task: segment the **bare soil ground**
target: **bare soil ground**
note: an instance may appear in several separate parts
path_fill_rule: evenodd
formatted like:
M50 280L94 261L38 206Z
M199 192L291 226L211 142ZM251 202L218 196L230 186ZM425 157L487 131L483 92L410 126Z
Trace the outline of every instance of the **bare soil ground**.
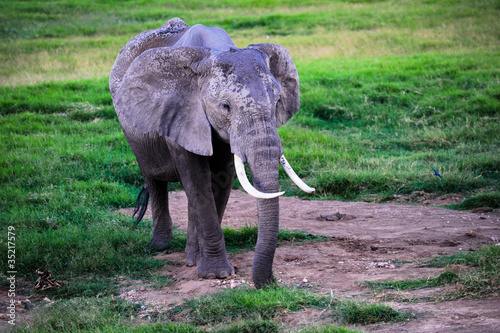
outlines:
M438 288L406 292L375 294L361 284L365 280L398 280L434 277L445 271L445 268L433 268L422 266L420 262L434 256L472 250L479 246L500 242L500 213L494 211L477 213L452 210L430 206L437 204L441 205L460 200L460 196L448 196L431 199L417 193L417 197L425 199L424 205L378 204L362 202L316 201L285 197L280 198L280 228L294 229L332 237L328 242L306 242L299 245L281 246L277 249L274 265L274 274L282 284L303 287L313 287L317 292L344 299L351 298L362 301L384 301L397 309L410 310L419 314L418 319L403 323L373 325L360 327L367 332L500 332L500 297L477 300L469 300L433 302L425 301L427 296L438 297L452 288ZM185 267L185 253L165 253L156 256L174 264L166 265L164 273L172 277L175 283L160 290L153 290L136 285L129 286L122 294L124 298L150 304L148 310L153 311L181 304L181 300L211 293L222 288L234 288L244 284L251 284L251 271L253 252L230 254L230 260L237 269L237 274L225 280L204 280L197 277L195 268ZM255 199L243 192L233 190L222 225L233 228L256 224L257 219ZM320 310L306 310L283 318L283 325L288 328L332 322ZM172 192L169 197L171 214L175 224L182 230L187 230L187 201L184 192ZM396 202L408 202L406 198L397 197ZM446 269L462 270L466 268L457 266ZM130 214L130 209L123 212ZM407 302L397 302L403 299Z
M437 204L441 205L460 200L460 196L448 196L433 199L417 194L421 201L419 205L399 204L413 200L409 198L396 197L393 201L400 203L377 204L362 202L316 201L285 197L280 198L280 227L328 236L328 241L283 245L277 249L274 265L274 273L281 284L302 287L311 287L316 292L342 299L383 302L401 310L410 310L418 314L418 318L406 323L381 324L356 327L369 332L500 332L500 297L475 300L443 301L428 301L429 297L438 297L454 287L423 289L415 291L375 293L363 286L362 282L369 280L399 280L435 277L446 269L425 267L421 262L434 256L472 250L479 246L498 243L500 236L500 213L496 211L476 212L457 211L431 206ZM144 304L142 317L146 318L182 303L184 299L205 295L224 288L236 288L242 285L251 285L251 269L253 252L229 254L229 259L237 269L237 274L225 280L204 280L197 277L195 267L185 267L186 254L162 252L155 257L166 261L162 273L174 279L173 283L158 290L144 285L141 281L125 281L120 297ZM243 192L233 190L223 222L224 226L234 228L255 224L257 220L255 199ZM323 325L333 321L324 311L308 309L297 313L293 313L281 319L285 330L297 329L304 325ZM169 199L172 218L180 230L187 230L187 200L184 192L172 192ZM446 268L458 271L469 268L456 266ZM131 214L132 209L123 209L122 213ZM7 290L0 290L2 301Z

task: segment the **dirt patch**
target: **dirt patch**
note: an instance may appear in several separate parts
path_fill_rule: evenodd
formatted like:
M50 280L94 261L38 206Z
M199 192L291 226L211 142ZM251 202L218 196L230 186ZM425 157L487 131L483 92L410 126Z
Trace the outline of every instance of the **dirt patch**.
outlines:
M285 197L280 199L280 228L295 229L331 237L328 242L307 242L297 246L282 246L277 249L274 264L274 274L281 283L301 287L312 287L319 292L341 298L352 298L364 301L387 301L397 309L409 309L419 314L419 319L403 324L370 325L362 328L370 332L416 331L437 332L497 332L500 325L500 298L490 298L485 300L407 303L395 302L399 299L409 300L413 297L435 296L450 291L445 288L428 289L416 292L376 296L363 286L362 282L368 280L376 281L415 279L439 275L444 269L421 266L421 261L435 256L474 249L478 246L500 242L500 214L496 211L481 212L476 213L450 210L429 205L460 201L457 195L444 198L427 198L424 205L378 204L362 202L316 201ZM251 285L251 269L253 252L230 254L230 260L237 269L237 274L224 281L198 279L195 269L180 265L166 265L165 273L175 277L175 283L161 290L135 291L135 299L149 304L153 307L171 307L181 303L184 298L196 297L224 288L235 288L242 285ZM237 228L257 223L257 214L255 200L242 191L233 191L229 201L223 223L226 227ZM171 214L175 224L183 231L187 228L187 200L184 192L172 192L169 197ZM312 325L325 321L322 311L305 310L283 319L283 324L292 327L299 325ZM156 258L177 262L186 262L184 253L161 253ZM458 266L450 269L458 271L466 268ZM131 209L124 209L123 213L130 214Z
M362 301L383 301L398 309L411 310L419 314L418 319L405 323L373 325L361 327L368 332L392 332L396 331L419 332L497 332L500 325L500 298L438 302L397 302L402 299L422 298L439 295L450 290L443 288L426 289L415 292L395 292L388 294L375 294L364 287L363 281L372 280L380 281L391 280L416 279L439 275L446 269L421 266L421 261L436 255L450 254L463 250L473 250L479 246L500 242L500 214L496 211L479 211L475 213L422 205L380 204L361 202L317 201L285 197L280 199L280 227L328 236L328 242L308 242L293 246L282 246L277 249L274 264L274 274L282 284L314 288L317 292L343 299L352 298ZM166 262L162 273L172 278L175 282L160 289L149 288L136 281L121 290L120 298L143 303L142 318L153 318L165 310L182 303L183 299L197 297L225 288L236 288L242 285L251 285L251 269L253 252L230 254L229 258L237 270L237 274L225 280L204 280L197 277L195 267L185 267L186 257L184 253L169 253L163 252L155 257ZM233 191L229 201L223 223L226 227L237 228L255 224L257 220L255 199L240 191ZM284 327L296 327L331 322L326 312L314 310L304 310L281 319ZM187 229L187 200L184 192L172 192L169 197L171 214L175 224L182 230ZM449 269L459 272L468 268L457 265ZM123 213L131 215L132 209L122 209ZM149 210L146 216L152 218Z
M397 203L406 204L410 203L428 206L442 206L454 204L462 202L465 199L463 195L457 194L435 195L437 194L420 191L415 191L410 194L393 195L389 198L386 198L386 201L392 203Z

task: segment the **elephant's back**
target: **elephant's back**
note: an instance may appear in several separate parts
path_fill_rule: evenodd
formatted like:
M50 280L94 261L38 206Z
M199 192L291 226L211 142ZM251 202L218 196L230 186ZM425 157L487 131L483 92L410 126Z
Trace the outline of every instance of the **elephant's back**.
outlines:
M145 31L135 37L126 44L121 50L116 59L110 74L109 85L112 98L114 97L120 86L122 80L133 61L144 52L150 49L161 47L166 47L174 45L190 27L180 18L173 18L157 29Z

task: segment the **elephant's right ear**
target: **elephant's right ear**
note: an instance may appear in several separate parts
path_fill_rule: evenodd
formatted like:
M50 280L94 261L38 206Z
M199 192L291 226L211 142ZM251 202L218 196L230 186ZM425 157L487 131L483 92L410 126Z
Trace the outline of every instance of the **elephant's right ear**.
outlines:
M177 48L163 47L148 50L135 59L127 71L114 99L114 103L121 125L127 127L132 127L142 133L156 132L162 136L167 136L187 150L198 155L212 156L211 128L203 108L198 83L198 67L200 63L208 54L209 50L198 48L185 47Z

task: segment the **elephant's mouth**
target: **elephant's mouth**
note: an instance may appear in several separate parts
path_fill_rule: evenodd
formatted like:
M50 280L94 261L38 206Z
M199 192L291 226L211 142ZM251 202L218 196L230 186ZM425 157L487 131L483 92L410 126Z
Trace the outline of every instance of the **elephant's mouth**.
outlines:
M242 160L238 155L234 154L234 163L238 179L244 190L249 194L256 198L261 199L270 199L278 197L284 194L286 192L265 193L258 190L254 188L249 181L246 174L244 164ZM307 193L312 193L316 190L314 188L310 187L301 180L290 165L284 155L281 155L280 162L283 168L287 174L296 185L301 189Z

